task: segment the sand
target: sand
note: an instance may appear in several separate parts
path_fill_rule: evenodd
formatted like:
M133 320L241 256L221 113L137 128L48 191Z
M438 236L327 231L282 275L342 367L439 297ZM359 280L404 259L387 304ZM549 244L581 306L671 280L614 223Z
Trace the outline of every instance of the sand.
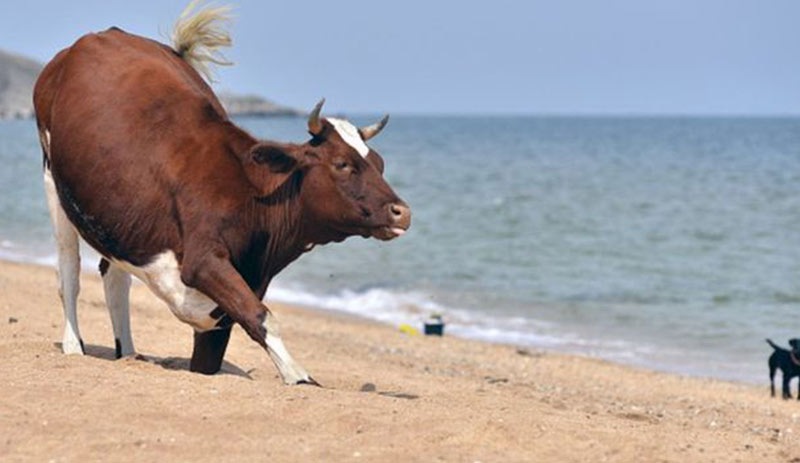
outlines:
M283 386L266 354L237 327L234 331L223 372L209 377L187 371L193 333L140 283L132 291L132 323L135 345L142 358L113 359L113 338L97 275L84 275L79 303L80 328L88 350L86 356L65 356L59 352L63 321L52 268L0 262L0 388L0 461L342 461L569 462L573 461L688 462L800 462L800 402L769 398L767 381L762 387L659 373L617 365L602 360L445 337L409 336L392 327L328 312L274 305L288 348L324 387Z

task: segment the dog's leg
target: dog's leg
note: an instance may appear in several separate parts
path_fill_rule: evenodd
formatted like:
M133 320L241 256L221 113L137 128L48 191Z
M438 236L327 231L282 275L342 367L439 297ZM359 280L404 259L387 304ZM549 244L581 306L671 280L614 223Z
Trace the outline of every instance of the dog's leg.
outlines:
M777 368L774 362L773 361L773 357L770 357L768 364L769 364L769 373L770 383L771 397L775 398L775 386L774 381L775 375Z
M791 399L792 397L790 391L790 386L789 384L790 376L784 372L782 376L782 398L785 399Z
M800 377L798 377L798 395L797 399L800 400Z

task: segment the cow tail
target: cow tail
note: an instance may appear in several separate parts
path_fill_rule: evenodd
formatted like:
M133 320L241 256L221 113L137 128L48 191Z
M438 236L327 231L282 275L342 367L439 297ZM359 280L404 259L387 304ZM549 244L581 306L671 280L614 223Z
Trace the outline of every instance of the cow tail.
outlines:
M231 8L227 6L217 7L205 7L195 12L195 10L202 0L192 0L183 12L174 26L172 38L173 48L182 58L209 81L213 81L212 64L221 65L233 65L220 53L220 48L231 46L232 42L230 36L224 26L231 18L230 14Z

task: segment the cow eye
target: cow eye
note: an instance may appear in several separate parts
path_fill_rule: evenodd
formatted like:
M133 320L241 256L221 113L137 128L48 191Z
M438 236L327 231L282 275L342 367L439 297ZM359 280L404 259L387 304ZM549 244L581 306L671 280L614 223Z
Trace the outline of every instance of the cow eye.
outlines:
M334 166L337 170L342 171L347 169L351 166L350 165L347 161L341 160L334 162Z

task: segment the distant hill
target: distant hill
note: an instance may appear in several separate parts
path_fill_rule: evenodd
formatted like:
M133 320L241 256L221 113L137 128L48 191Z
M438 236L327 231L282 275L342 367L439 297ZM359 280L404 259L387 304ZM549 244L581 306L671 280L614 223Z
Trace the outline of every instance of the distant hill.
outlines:
M304 111L279 105L262 97L255 95L240 95L227 92L218 93L219 98L229 115L234 116L256 116L260 117L283 116L302 116L306 114Z
M32 93L35 81L43 67L41 63L27 58L0 50L0 119L15 118L27 118L33 115Z
M21 118L33 117L32 92L36 79L43 68L42 64L31 59L0 50L0 119ZM306 114L302 111L279 105L262 97L254 95L239 95L232 93L223 93L218 95L223 105L231 116L300 116Z

